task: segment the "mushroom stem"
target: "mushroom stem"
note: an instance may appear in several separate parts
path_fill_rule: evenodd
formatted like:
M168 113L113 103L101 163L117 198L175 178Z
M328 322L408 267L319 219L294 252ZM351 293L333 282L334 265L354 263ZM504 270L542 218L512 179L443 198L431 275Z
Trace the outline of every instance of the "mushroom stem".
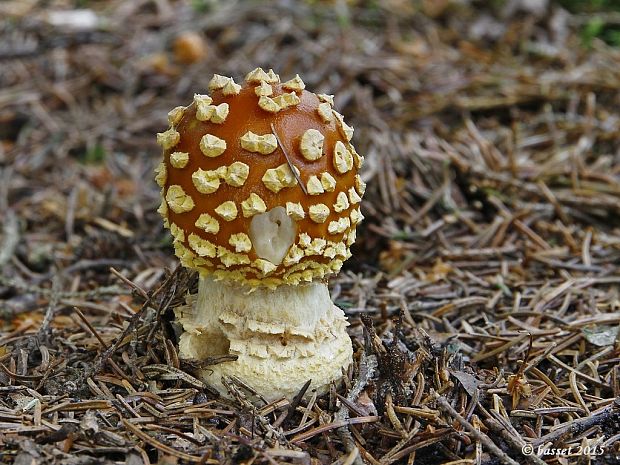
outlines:
M275 289L258 288L251 291L233 284L203 276L200 278L198 294L188 297L187 305L176 309L176 315L184 330L179 343L180 357L201 360L210 357L230 354L239 357L236 361L211 366L198 373L203 379L226 395L226 391L221 381L222 376L237 376L270 401L285 396L291 400L308 380L312 379L311 388L324 392L329 388L329 384L341 378L343 368L347 368L352 361L352 345L346 330L347 322L343 311L332 303L326 284L318 282L295 286L280 286Z

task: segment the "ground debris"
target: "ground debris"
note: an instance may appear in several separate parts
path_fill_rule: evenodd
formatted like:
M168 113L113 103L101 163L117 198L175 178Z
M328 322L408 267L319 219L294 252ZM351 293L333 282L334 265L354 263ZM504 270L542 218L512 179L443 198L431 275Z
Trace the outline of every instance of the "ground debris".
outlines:
M579 28L595 19L613 27L616 15L566 12L557 2L430 2L208 1L107 2L0 2L0 464L192 464L462 464L525 463L524 450L587 450L603 464L620 461L620 363L618 333L620 322L620 178L619 51L597 39L585 45ZM220 396L194 375L196 369L227 360L179 360L172 311L197 289L197 275L176 266L170 239L156 212L160 195L152 177L160 156L154 135L166 127L166 111L205 91L214 72L241 78L256 65L274 69L288 80L298 72L310 90L335 95L335 106L355 127L355 144L366 160L360 176L368 184L354 256L330 283L334 300L349 316L356 360L328 395L302 391L294 400L258 401L243 379L226 379L230 400ZM529 456L529 463L587 463L589 457L555 455ZM180 53L178 39L190 33L192 51Z

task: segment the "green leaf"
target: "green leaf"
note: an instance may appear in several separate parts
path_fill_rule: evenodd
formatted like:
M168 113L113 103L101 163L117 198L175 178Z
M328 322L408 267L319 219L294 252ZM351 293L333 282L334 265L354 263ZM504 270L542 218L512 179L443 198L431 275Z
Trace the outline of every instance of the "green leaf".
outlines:
M92 147L86 150L86 151L81 158L80 161L86 164L98 164L102 162L105 158L106 154L105 148L101 144L97 143Z

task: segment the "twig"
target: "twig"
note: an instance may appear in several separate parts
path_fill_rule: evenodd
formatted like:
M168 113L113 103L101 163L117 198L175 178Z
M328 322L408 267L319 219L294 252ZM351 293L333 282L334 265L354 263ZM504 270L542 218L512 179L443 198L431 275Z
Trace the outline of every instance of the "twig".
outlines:
M289 420L291 418L292 418L298 406L301 402L310 385L312 380L310 378L295 396L289 406L286 416L280 418L273 423L274 427L277 427Z
M44 318L42 322L39 330L37 334L37 338L42 341L49 331L49 327L53 319L58 303L60 299L58 292L58 288L60 287L60 279L57 275L52 281L52 292L51 297L46 310Z
M3 222L2 235L2 240L0 243L0 269L11 259L19 242L19 226L16 214L11 210L7 210L5 213L5 217Z
M291 439L292 444L293 443L305 441L319 434L348 425L367 423L373 423L379 421L380 417L376 415L351 418L344 420L337 420L331 423L319 426L296 436Z
M107 350L108 346L96 330L91 324L86 317L79 308L74 306L73 308L75 312L83 323L87 326L88 330L95 336L103 348ZM122 377L128 381L131 381L131 379L118 365L114 360L110 359L108 361L113 369Z
M520 436L510 432L497 420L493 418L487 418L483 423L494 433L500 435L503 440L510 445L514 452L518 453L522 451L523 446L527 444L525 440ZM534 453L526 457L528 461L536 465L546 465L546 463Z
M485 447L503 463L507 465L520 465L504 452L485 434L478 430L469 422L464 418L449 404L445 398L441 396L435 391L431 391L432 397L436 400L439 405L439 407L455 419L473 436L482 443Z
M198 456L195 456L181 452L156 440L125 419L121 419L122 422L125 428L130 431L144 442L169 455L191 462L204 463L203 458ZM219 462L210 460L205 463L218 463Z
M141 295L145 299L149 300L149 296L146 291L139 286L134 283L111 266L110 272ZM163 285L154 292L157 293L167 284L170 279L176 271L176 269L166 280ZM154 296L152 294L151 298Z
M372 378L377 367L377 361L376 356L372 355L369 356L362 352L359 365L359 374L354 384L346 398L350 402L354 402L358 397L368 382ZM346 451L351 454L357 448L348 427L348 423L345 423L336 430L342 441ZM335 415L335 421L346 422L349 416L349 410L344 402ZM359 453L354 460L355 465L364 465Z
M167 288L169 284L176 276L176 272L179 268L180 264L153 293L148 294L138 286L133 283L124 276L121 279L126 282L139 292L146 299L139 310L131 317L128 324L116 341L97 358L93 363L91 369L84 372L81 377L82 381L87 378L92 377L100 371L107 360L118 348L124 340L135 327L142 317L143 313L150 305L153 300L163 289ZM112 272L121 278L122 275L111 268Z
M620 398L616 398L613 403L597 411L593 412L590 416L573 420L559 427L546 435L532 441L532 445L535 447L549 442L554 443L559 440L561 440L565 437L571 435L579 434L592 427L607 422L615 423L620 422Z
M106 295L126 295L130 293L125 289L115 285L109 286L104 286L90 290L82 291L60 291L56 292L51 289L41 287L18 282L14 279L8 278L4 276L0 275L0 284L8 287L12 287L27 293L42 295L48 297L57 294L60 299L73 298L79 298L84 299L95 298Z

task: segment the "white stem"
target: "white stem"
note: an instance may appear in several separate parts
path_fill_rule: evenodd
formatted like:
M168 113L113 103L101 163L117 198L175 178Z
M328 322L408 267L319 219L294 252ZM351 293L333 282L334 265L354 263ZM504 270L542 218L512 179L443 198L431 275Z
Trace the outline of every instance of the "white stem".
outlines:
M239 356L237 361L224 363L209 367L201 372L202 379L225 393L221 380L222 375L235 375L251 386L266 398L271 400L282 397L292 398L308 379L312 379L311 389L326 390L331 382L339 379L342 375L342 368L348 367L352 360L351 342L346 332L347 322L343 312L332 303L327 287L323 282L297 286L281 286L273 290L259 288L253 291L221 281L216 282L207 277L200 277L198 295L188 298L188 305L176 309L176 315L184 330L179 343L181 357L196 359L231 354Z

